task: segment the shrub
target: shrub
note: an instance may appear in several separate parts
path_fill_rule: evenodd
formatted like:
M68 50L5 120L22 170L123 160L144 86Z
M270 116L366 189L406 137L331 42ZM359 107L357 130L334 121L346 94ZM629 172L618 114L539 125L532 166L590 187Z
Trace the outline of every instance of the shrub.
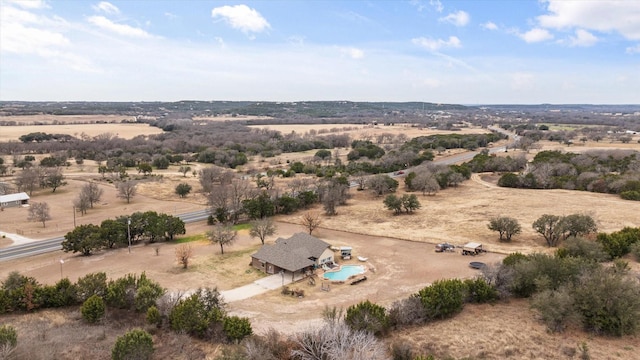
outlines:
M162 324L162 316L160 312L156 306L152 306L148 308L146 315L146 320L149 324L158 326L159 328Z
M389 326L389 319L385 308L367 300L358 304L350 306L347 310L344 321L351 329L358 331L366 331L375 335L379 335L385 333Z
M157 300L164 294L165 290L157 283L147 278L145 273L142 273L139 278L133 274L128 274L123 277L109 283L107 293L107 303L111 306L126 309L134 308L139 312L146 312L149 307L155 305Z
M634 228L626 227L621 230L610 234L600 233L597 236L597 240L602 246L605 252L607 252L612 259L624 256L630 252L630 246L635 243L640 241L640 228Z
M252 334L252 329L251 324L248 318L243 318L236 316L228 316L223 319L223 330L227 338L231 341L238 342L244 338Z
M137 290L134 298L134 302L136 311L141 312L146 312L151 306L155 306L157 301L164 293L164 289L156 284L146 284L137 288Z
M185 333L202 338L213 338L224 317L224 313L223 304L217 289L209 290L200 289L195 293L187 298L180 300L172 310L169 315L169 322L172 330Z
M463 281L467 289L467 297L466 301L472 303L483 303L492 302L498 299L499 295L497 289L493 286L489 284L482 278L477 278L473 279L467 279Z
M10 325L2 325L0 328L0 348L7 347L15 348L17 345L17 333L14 327Z
M426 311L428 317L432 319L443 319L452 316L462 310L464 306L464 301L466 294L466 287L462 281L458 279L449 279L447 280L440 280L435 282L431 285L420 290L416 295L421 301Z
M153 346L153 340L151 335L145 331L140 329L134 329L117 338L116 342L112 350L112 360L147 360L151 358L154 351Z
M42 306L47 308L52 307L62 307L72 305L77 303L77 295L76 286L70 282L69 278L64 278L59 281L53 286L43 286L39 288L38 295L42 302Z
M86 301L90 297L94 295L104 297L107 293L107 280L106 273L102 272L92 273L86 275L78 280L76 284L77 290L77 301L82 302Z
M292 359L291 354L294 347L293 340L287 336L283 336L271 327L264 336L251 336L243 341L245 353L247 359Z
M303 360L324 359L358 359L377 360L388 359L387 350L386 346L371 333L366 331L355 331L342 322L337 324L326 324L322 327L318 327L296 334L295 340L296 344L293 350L290 354L290 358Z
M516 188L520 186L520 181L519 176L513 173L504 173L506 174L502 175L498 181L498 186L503 187L505 187Z
M404 342L395 342L391 344L391 352L393 360L414 360L413 350L411 344Z
M97 322L104 316L105 312L105 305L103 299L97 295L93 295L86 300L82 305L81 310L82 316L87 322L92 324Z
M580 257L600 262L607 260L608 254L603 249L601 244L596 242L581 238L573 238L569 237L564 243L563 246L556 251L556 256L563 258L566 257Z
M581 258L572 258L570 257L562 258L551 256L544 254L533 254L528 256L528 261L516 263L513 267L513 278L510 289L514 295L521 297L529 297L535 293L547 289L555 290L565 284L574 283L582 272L595 268L599 265L592 261Z
M531 306L537 310L542 320L547 326L550 331L555 332L560 332L564 330L568 324L576 318L576 314L574 308L574 300L571 292L568 287L564 287L556 291L550 290L546 290L538 293L533 296Z
M419 297L409 297L393 302L389 310L389 320L391 326L399 326L420 324L426 322L427 316L425 309Z
M137 279L136 275L132 274L128 274L123 277L109 281L106 293L106 301L109 306L122 309L130 308L133 306Z
M640 324L640 286L633 278L605 269L598 269L583 276L574 288L574 294L575 308L581 317L584 328L597 334L602 334L619 336L628 335L636 333Z
M526 255L525 255L521 253L517 252L509 255L504 258L502 263L506 266L510 266L514 265L519 262L524 261L528 259Z
M623 199L628 200L640 201L640 191L636 191L632 190L633 191L625 191L620 193L620 197Z

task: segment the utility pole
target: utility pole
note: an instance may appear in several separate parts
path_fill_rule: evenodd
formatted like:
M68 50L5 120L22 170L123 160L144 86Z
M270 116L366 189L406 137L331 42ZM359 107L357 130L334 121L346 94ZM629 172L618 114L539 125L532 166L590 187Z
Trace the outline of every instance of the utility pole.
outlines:
M127 227L128 245L128 252L131 253L131 241L130 228L131 220L129 217L127 220Z

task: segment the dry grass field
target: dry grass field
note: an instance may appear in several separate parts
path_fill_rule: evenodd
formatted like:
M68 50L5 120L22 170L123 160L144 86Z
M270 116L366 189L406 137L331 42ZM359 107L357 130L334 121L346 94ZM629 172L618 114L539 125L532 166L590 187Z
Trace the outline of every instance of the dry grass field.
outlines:
M33 132L43 132L49 134L62 134L71 135L78 138L84 135L91 137L108 133L123 139L130 139L140 135L147 136L162 133L161 129L144 124L60 124L56 125L22 126L4 126L0 127L0 142L19 141L20 136Z
M323 225L313 234L332 244L353 246L355 255L368 257L368 280L356 286L332 285L329 293L305 282L292 285L306 291L304 299L284 297L277 291L229 304L231 314L250 317L255 332L263 333L272 328L291 334L319 323L324 306L346 307L366 299L387 306L397 299L404 298L436 280L455 277L468 278L479 274L468 266L468 261L499 262L505 254L517 251L528 253L548 250L542 238L533 231L530 224L542 214L568 215L574 213L587 213L595 218L601 231L614 231L626 226L640 226L640 202L624 201L614 195L562 190L523 190L496 187L496 174L477 174L458 187L442 191L433 196L418 196L423 207L414 214L394 216L382 204L382 199L366 191L351 190L352 198L334 217L323 217ZM629 337L612 339L592 336L575 329L559 334L549 334L523 300L491 305L469 305L453 319L393 333L394 340L409 341L424 353L433 353L441 357L491 359L564 359L579 358L578 345L585 342L593 359L631 359L640 348L640 337ZM173 244L136 245L130 255L125 248L84 257L63 253L50 254L0 263L0 280L14 269L50 285L62 276L73 280L90 272L105 271L110 278L144 272L173 292L205 286L227 290L250 282L264 275L249 268L249 256L259 248L259 240L251 239L245 229L233 245L225 248L225 255L220 255L220 249L203 240L194 242L195 256L189 268L184 271L175 261ZM182 177L173 165L154 181L144 182L130 204L116 197L115 187L103 181L98 182L105 192L102 201L85 216L76 215L76 224L98 223L104 219L139 211L153 210L174 215L204 208L207 202L197 191L199 184L193 176ZM0 213L0 231L14 233L19 230L29 237L41 239L64 234L73 227L72 203L79 188L91 178L100 179L94 164L87 162L81 168L74 164L68 171L68 184L53 193L45 189L34 193L32 201L46 201L52 209L52 218L43 229L42 224L26 222L26 208L9 208ZM62 354L60 358L73 359L83 354L77 347L96 343L96 349L109 348L116 336L132 325L120 323L81 333L77 311L61 314L49 310L22 317L12 316L1 319L27 329L49 328L52 346L56 346L54 330L77 335L76 347ZM522 224L523 234L514 237L513 243L499 243L497 235L486 228L489 218L502 215L514 217ZM457 253L434 253L433 244L443 241L461 245L469 241L481 241L490 252L470 259ZM314 150L303 154L285 154L269 159L254 158L248 167L265 168L313 156ZM299 214L277 217L278 233L267 241L302 231ZM568 150L627 147L640 150L640 144L589 143L572 145ZM181 199L172 191L179 182L189 182L195 189L186 199ZM187 236L203 234L208 228L204 223L187 225ZM306 132L315 127L296 128L290 126L279 131ZM400 127L384 127L381 131L414 131ZM190 339L155 339L168 344ZM190 358L164 351L165 358ZM558 143L543 143L543 149L557 149ZM356 137L372 129L364 128L349 134ZM9 239L0 239L0 247L11 245ZM204 344L212 355L216 349ZM430 134L428 130L416 130L422 134ZM59 258L66 260L61 267Z

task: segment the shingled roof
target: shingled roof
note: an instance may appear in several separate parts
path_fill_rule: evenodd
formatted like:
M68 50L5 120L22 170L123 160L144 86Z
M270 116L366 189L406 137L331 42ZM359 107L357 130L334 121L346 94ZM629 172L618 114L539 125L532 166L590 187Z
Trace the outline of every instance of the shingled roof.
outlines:
M273 245L264 245L259 251L252 255L253 258L272 264L288 271L294 272L307 267L313 266L316 262L310 258L318 259L322 254L330 245L327 243L306 233L297 233L287 239L278 238Z

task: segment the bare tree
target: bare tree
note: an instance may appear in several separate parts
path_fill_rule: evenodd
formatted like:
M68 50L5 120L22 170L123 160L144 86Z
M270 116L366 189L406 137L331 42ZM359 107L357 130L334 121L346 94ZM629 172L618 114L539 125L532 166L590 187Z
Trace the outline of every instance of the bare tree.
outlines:
M46 221L51 219L49 207L46 202L34 202L30 204L28 212L28 221L38 221L43 223L43 227L46 227Z
M80 196L85 198L89 203L89 208L93 208L94 203L99 202L103 194L103 190L94 182L91 182L85 185L84 185L81 191L81 195Z
M215 244L216 243L220 245L221 250L221 254L224 254L224 246L229 245L234 242L237 236L237 231L233 230L231 226L224 224L218 224L214 226L213 230L207 232L207 236L210 241Z
M82 215L86 214L88 209L89 209L90 204L87 197L81 192L78 196L73 202L75 209L77 209Z
M264 246L266 236L273 236L276 231L276 227L273 221L269 218L262 218L264 219L259 219L251 222L251 228L249 233L252 238L259 238Z
M358 185L357 189L361 191L366 189L367 182L367 178L368 174L363 171L359 171L354 174L354 180Z
M193 249L191 245L189 244L181 244L180 246L176 247L175 251L175 255L177 260L183 267L185 270L188 266L190 258L193 256Z
M465 180L464 176L461 174L457 172L453 172L449 177L448 180L448 184L451 186L456 187Z
M435 193L440 190L440 187L437 180L432 172L428 171L422 171L417 173L415 177L411 181L411 189L414 190L421 191L423 195L429 194L430 195Z
M256 193L256 192L249 180L241 179L234 179L230 182L229 189L229 209L231 213L231 217L235 223L237 221L243 206L243 201L247 199L252 198Z
M288 183L287 186L290 190L292 194L296 195L304 191L306 191L315 186L315 181L312 180L307 178L295 178Z
M315 213L308 212L303 215L301 219L302 221L302 225L309 230L309 234L311 235L313 231L321 225L322 221L319 214Z
M297 348L291 352L297 359L308 360L322 359L331 360L347 359L352 360L380 360L388 358L385 347L371 332L365 331L355 331L342 322L335 324L328 324L298 334L296 338Z
M393 179L389 176L385 174L379 174L368 178L367 183L368 187L374 191L376 195L380 196L387 193L395 192L398 186L399 185L397 181Z
M231 212L231 190L229 186L223 185L212 185L209 187L210 191L207 197L208 203L210 207L210 212L218 221L223 222L227 222Z
M219 179L219 177L223 169L215 166L211 167L204 168L198 171L199 176L199 180L203 190L206 193L210 193L212 190L214 185Z
M18 191L28 192L30 196L38 184L38 172L33 168L26 168L20 172L20 173L16 178L16 186L18 189Z
M130 203L131 198L135 196L137 192L137 186L138 182L134 180L129 180L125 181L117 182L116 187L118 191L117 197L124 199L129 203Z

